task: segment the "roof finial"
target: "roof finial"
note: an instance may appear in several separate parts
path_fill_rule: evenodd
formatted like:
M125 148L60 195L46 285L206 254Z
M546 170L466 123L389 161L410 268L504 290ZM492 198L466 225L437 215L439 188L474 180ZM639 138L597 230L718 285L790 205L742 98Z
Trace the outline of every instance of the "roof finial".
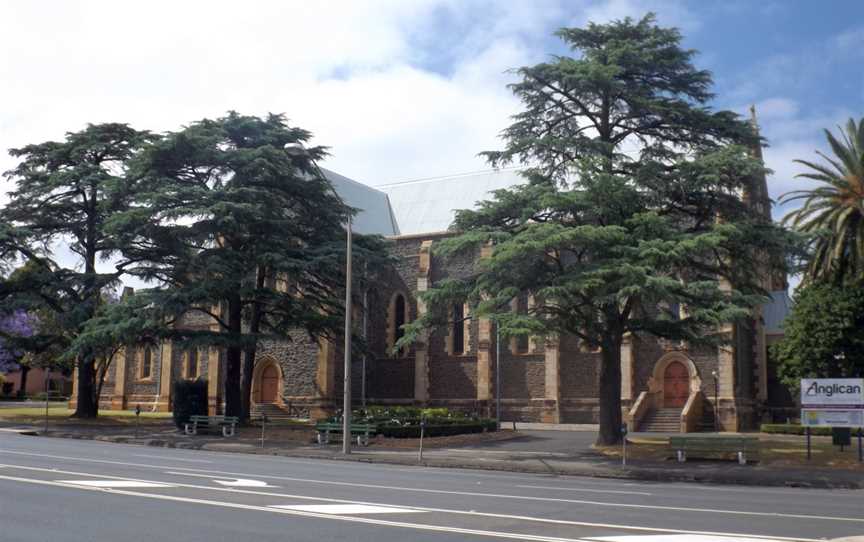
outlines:
M755 104L751 104L749 108L751 116L750 120L753 127L755 129L758 131L758 124Z

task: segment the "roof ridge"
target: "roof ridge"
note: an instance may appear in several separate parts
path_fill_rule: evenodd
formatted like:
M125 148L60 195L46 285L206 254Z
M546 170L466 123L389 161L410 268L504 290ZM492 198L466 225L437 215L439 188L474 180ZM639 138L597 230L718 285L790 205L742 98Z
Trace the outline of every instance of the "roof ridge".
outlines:
M499 173L505 171L519 171L525 169L525 166L513 166L515 167L499 168L493 168L468 172L446 175L419 178L393 182L376 185L373 187L379 188L428 182L432 181L467 177L485 173Z

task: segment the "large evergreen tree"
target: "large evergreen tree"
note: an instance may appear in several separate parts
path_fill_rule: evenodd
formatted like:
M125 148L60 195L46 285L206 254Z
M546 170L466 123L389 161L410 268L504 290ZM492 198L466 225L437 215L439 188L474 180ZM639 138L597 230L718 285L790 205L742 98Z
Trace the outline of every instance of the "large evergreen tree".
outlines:
M224 390L226 415L248 416L248 391L241 392L241 361L245 350L249 377L258 340L268 337L288 338L292 330L303 329L312 337L334 336L339 332L343 307L345 225L354 210L341 201L315 163L325 156L325 148L306 146L311 133L288 125L280 114L261 118L230 113L221 119L199 121L178 132L168 134L145 151L136 165L133 209L115 220L112 227L122 235L124 256L134 263L129 272L160 286L134 295L135 300L113 309L83 336L76 347L89 343L106 345L120 337L125 340L145 335L142 329L194 345L223 346L226 356ZM202 329L190 330L178 325L158 331L161 322L175 323L185 314L202 313L218 324L218 330ZM373 238L358 239L357 258L375 258L381 254L381 242Z
M718 333L721 324L749 316L751 308L765 299L757 282L765 252L781 247L783 234L763 217L755 216L739 195L753 192L753 184L765 171L752 150L760 142L750 125L730 112L709 110L711 76L692 65L693 51L682 49L679 31L657 26L651 14L643 18L561 30L556 34L577 54L517 70L522 80L511 87L526 108L504 132L505 150L484 153L494 167L517 162L525 167L526 185L498 191L475 211L460 211L452 228L460 235L440 244L439 253L445 256L494 243L491 257L479 262L468 279L441 282L423 296L431 310L409 326L404 341L413 340L426 328L444 324L453 303L465 300L476 306L474 315L491 317L503 335L534 335L573 334L601 352L599 383L599 445L619 442L621 420L621 346L626 334L648 335L694 342L724 340ZM537 301L526 314L511 313L510 300L528 293Z
M802 378L835 378L864 376L864 283L842 285L830 282L812 282L796 290L794 309L784 323L784 336L780 342L772 346L772 353L778 361L780 378L790 389L797 389Z
M127 209L129 195L123 187L129 160L151 136L122 124L90 125L82 131L67 134L63 141L51 141L10 150L10 154L19 160L18 165L4 175L15 184L8 203L0 212L0 257L7 261L26 262L26 272L16 279L0 282L0 305L30 311L44 310L54 313L52 319L62 324L63 332L56 335L55 339L74 336L95 315L103 288L121 277L123 265L108 273L97 273L97 262L111 257L118 250L117 238L106 231L106 222L116 214ZM75 361L78 371L78 400L75 415L82 418L96 417L98 410L95 381L95 356L83 350ZM52 255L52 247L66 246L77 260L67 266L59 265Z

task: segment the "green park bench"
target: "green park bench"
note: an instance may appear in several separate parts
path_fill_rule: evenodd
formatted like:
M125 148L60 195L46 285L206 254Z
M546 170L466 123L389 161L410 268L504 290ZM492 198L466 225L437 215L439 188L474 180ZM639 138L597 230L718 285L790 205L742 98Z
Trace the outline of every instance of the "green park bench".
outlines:
M189 417L189 422L185 424L185 433L188 435L196 435L199 431L204 432L218 433L221 432L223 436L227 437L234 436L240 418L232 416L223 416L221 415L213 416L193 415Z
M343 424L340 422L318 422L315 427L317 434L317 442L320 444L329 444L332 435L338 438L343 438ZM350 428L351 438L356 437L357 444L361 446L368 446L370 435L374 435L377 431L377 426L374 424L351 424Z
M746 465L748 457L758 461L759 447L758 438L750 436L704 436L688 435L686 436L673 436L669 438L670 448L676 452L677 460L683 463L689 457L711 458L716 457L727 457L731 454L735 456L741 465Z

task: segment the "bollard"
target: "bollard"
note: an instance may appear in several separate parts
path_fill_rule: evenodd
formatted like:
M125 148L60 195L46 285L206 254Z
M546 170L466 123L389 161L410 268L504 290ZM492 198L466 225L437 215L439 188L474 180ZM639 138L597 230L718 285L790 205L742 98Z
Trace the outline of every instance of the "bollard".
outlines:
M425 431L426 423L426 418L424 414L421 418L420 427L421 430L420 434L420 438L418 458L418 462L422 462L423 458L423 443Z
M622 445L622 466L626 466L627 439L627 432L628 432L626 423L621 425Z
M140 421L140 417L141 411L140 404L137 404L135 410L136 421L135 432L135 438L137 439L139 436Z
M264 413L261 417L261 430L260 447L264 449L265 437L265 429L267 420L266 413Z
M862 428L860 428L859 427L857 436L858 440L858 458L859 462L864 462L864 450L862 450Z

